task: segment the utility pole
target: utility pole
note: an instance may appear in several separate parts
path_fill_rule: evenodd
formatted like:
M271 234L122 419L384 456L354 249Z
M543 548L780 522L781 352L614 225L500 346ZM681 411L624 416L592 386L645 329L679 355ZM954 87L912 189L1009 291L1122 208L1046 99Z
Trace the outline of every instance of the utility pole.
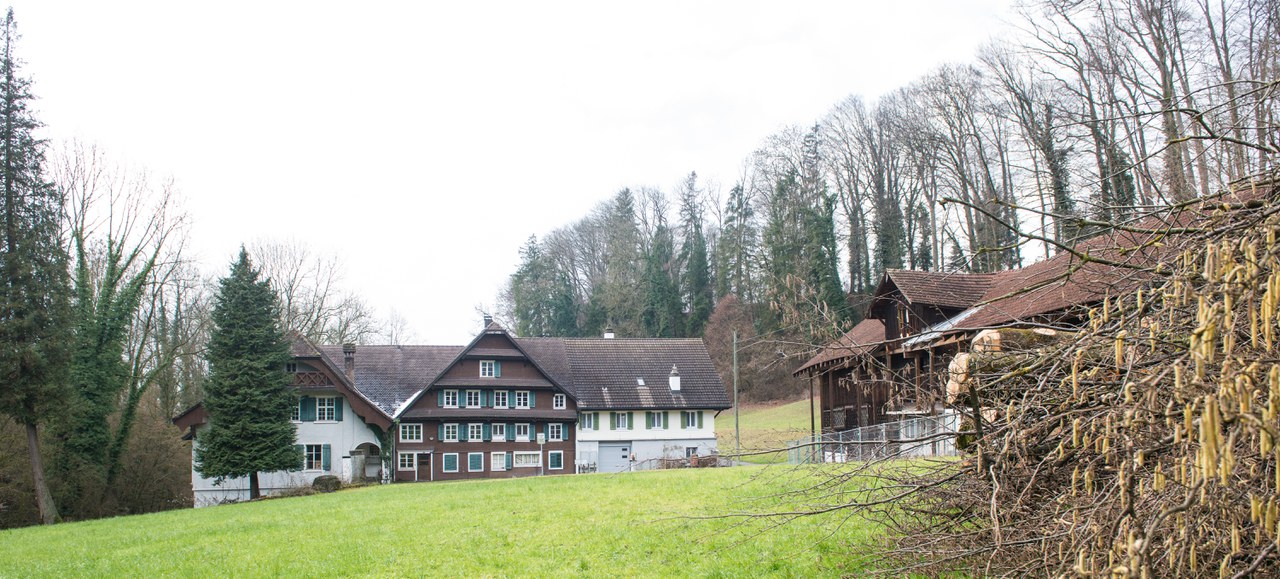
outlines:
M732 355L733 377L733 383L735 431L735 460L740 460L741 451L740 444L739 396L738 373L738 338L737 331L735 328L732 334L733 350Z

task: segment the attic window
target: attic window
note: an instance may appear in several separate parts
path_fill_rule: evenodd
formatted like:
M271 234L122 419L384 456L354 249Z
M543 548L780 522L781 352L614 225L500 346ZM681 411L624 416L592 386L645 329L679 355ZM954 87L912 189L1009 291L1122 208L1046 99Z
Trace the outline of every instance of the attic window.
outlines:
M644 379L641 377L636 377L636 382L638 386L644 386L646 385Z
M291 373L298 373L298 368L297 364L293 362L288 362L290 363L286 363L286 372Z

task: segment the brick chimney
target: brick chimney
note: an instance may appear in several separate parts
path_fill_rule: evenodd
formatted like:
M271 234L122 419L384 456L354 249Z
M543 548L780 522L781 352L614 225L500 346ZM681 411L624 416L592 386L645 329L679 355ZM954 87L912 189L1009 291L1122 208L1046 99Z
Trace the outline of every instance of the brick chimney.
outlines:
M671 391L681 391L681 379L677 367L673 365L669 378L669 383Z
M354 385L355 365L355 359L356 345L353 343L343 343L344 370L347 377Z

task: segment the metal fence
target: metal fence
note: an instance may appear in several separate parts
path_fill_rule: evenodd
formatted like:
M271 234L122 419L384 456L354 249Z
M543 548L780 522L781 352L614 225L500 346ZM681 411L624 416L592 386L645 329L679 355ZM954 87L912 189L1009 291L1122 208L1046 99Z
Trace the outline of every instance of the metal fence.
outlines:
M788 446L788 462L795 464L823 462L843 462L866 461L890 458L901 458L939 456L954 456L958 454L955 444L955 435L959 429L960 417L955 413L947 413L939 415L922 417L885 423L822 435L818 442L811 436L791 442Z

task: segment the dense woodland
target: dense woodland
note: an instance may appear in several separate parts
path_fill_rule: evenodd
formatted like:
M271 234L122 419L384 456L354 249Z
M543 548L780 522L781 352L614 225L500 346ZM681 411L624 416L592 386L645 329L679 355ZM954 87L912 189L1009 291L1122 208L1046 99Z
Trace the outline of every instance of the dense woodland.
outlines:
M756 399L782 396L798 387L776 362L778 350L799 355L857 318L885 268L988 272L1027 265L1134 213L1218 191L1226 184L1273 166L1279 143L1276 102L1280 7L1268 0L1026 1L1015 22L970 62L943 65L906 86L873 99L851 94L814 123L787 127L770 136L743 162L741 174L727 188L707 183L692 172L672 188L624 188L576 223L529 240L503 300L505 317L521 335L598 335L608 325L624 336L706 336L723 368L729 357L728 332L735 327L746 343L769 342L765 347L745 349L752 370L743 390Z
M899 90L870 99L852 94L819 119L802 119L762 141L731 184L710 183L691 172L669 188L638 186L620 190L577 222L529 240L495 313L520 335L586 336L611 327L621 336L704 336L720 368L727 369L735 329L742 345L743 392L755 399L785 398L803 385L788 378L797 360L861 315L863 302L886 268L992 271L1028 263L1140 210L1208 194L1237 179L1271 169L1280 150L1276 93L1280 88L1280 7L1272 0L1097 0L1086 2L1028 2L1001 38L968 62L944 65ZM202 397L213 283L184 255L186 217L167 183L113 162L92 146L40 142L30 83L20 68L12 13L4 23L0 64L0 169L6 237L0 247L0 343L10 381L0 393L0 448L40 452L0 452L0 528L41 521L32 461L40 458L49 493L43 497L63 520L182 507L190 502L190 453L167 420ZM402 321L381 319L342 283L340 264L294 243L267 240L249 244L248 251L281 298L281 324L323 342L400 343L408 332Z

